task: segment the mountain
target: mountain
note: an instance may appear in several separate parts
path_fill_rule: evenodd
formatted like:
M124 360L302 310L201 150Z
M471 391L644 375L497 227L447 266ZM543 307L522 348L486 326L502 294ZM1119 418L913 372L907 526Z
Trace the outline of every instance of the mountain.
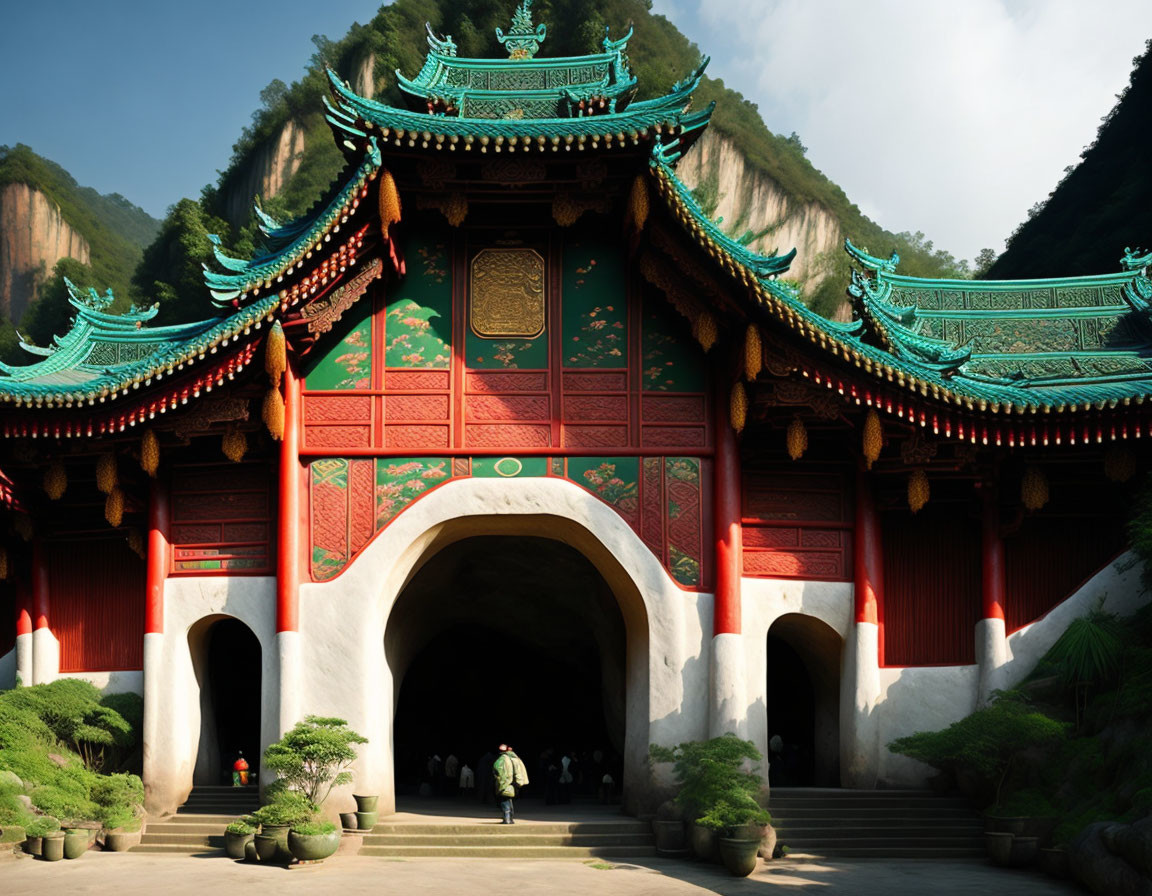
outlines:
M1068 172L1044 203L1038 204L1009 240L1006 249L985 276L997 279L1094 274L1119 271L1121 255L1126 247L1152 248L1152 168L1149 164L1152 139L1152 41L1147 42L1145 54L1135 59L1130 81L1098 131L1096 141L1083 152L1079 164Z
M35 311L61 259L75 260L68 270L85 280L81 285L113 289L126 302L133 271L141 258L144 247L154 240L161 223L117 193L102 195L92 188L80 186L63 167L36 154L30 147L19 144L13 147L0 146L0 321L19 323Z
M263 104L234 146L232 160L215 185L205 189L201 200L202 218L226 222L232 244L241 250L252 247L251 208L254 195L277 217L301 214L339 172L343 161L324 122L322 100L327 90L322 64L329 63L362 94L403 106L395 81L395 69L414 76L424 61L426 21L438 32L452 34L462 56L498 57L504 52L495 39L495 28L508 26L514 0L399 0L384 8L366 25L356 24L338 42L315 36L317 50L303 78L290 86L275 80L262 93ZM968 276L967 264L932 246L921 234L892 234L864 216L840 188L809 163L800 139L772 134L754 105L718 80L706 78L695 96L696 107L718 101L709 131L680 163L680 175L732 235L746 235L757 250L798 248L797 262L789 276L800 282L810 303L825 314L844 315L848 259L840 247L846 235L876 254L902 253L902 271L914 275ZM696 65L701 52L668 19L651 13L646 0L546 0L533 5L535 21L548 23L547 56L563 56L598 51L607 26L618 37L632 23L635 33L628 47L630 64L639 81L638 100L661 95ZM172 297L186 308L194 300L160 264L146 264L136 278L140 290ZM169 228L156 255L187 269L190 257L180 254L180 245L208 250L206 241L177 228Z

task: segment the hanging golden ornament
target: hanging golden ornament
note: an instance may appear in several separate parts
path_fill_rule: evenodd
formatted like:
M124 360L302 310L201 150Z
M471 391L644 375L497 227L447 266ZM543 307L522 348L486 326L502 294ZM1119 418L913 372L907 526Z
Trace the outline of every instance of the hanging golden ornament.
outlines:
M881 422L875 409L870 408L866 416L863 434L863 453L867 468L871 469L874 462L879 458L883 445L883 430Z
M65 466L61 461L57 460L50 465L45 472L43 479L43 488L51 500L59 500L64 494L68 486L67 472Z
M138 529L132 529L127 534L126 539L128 547L142 559L147 559L147 552L145 540L142 532Z
M108 494L118 485L118 474L116 454L110 451L100 455L97 461L96 474L96 482L98 489L103 493Z
M576 201L569 192L559 192L554 199L552 206L552 216L558 225L565 228L575 224L585 209Z
M0 545L0 580L8 580L8 555L6 546Z
M276 319L267 337L265 348L265 369L271 385L278 385L287 365L286 348L286 339L280 321Z
M710 312L703 311L694 319L692 327L694 336L705 352L709 351L717 341L718 333L715 319Z
M733 386L730 398L730 420L732 428L738 433L742 432L746 423L748 403L746 391L742 382L737 381Z
M394 179L390 171L382 168L379 186L379 212L382 233L387 239L389 226L401 220L401 203Z
M788 426L786 440L788 454L793 461L799 460L804 454L808 447L808 436L804 422L798 417L794 417Z
M112 488L108 493L105 506L105 516L110 525L114 527L118 527L122 524L123 517L125 498L123 490L117 485Z
M1114 445L1106 453L1104 459L1104 471L1107 478L1111 481L1121 483L1129 481L1136 474L1136 463L1134 455L1126 446Z
M266 393L262 408L262 418L270 434L276 440L283 439L285 421L284 402L278 389L270 388Z
M25 542L30 542L34 534L34 527L31 519L26 513L18 513L13 518L12 523L14 532Z
M750 323L747 328L744 349L744 360L745 376L748 381L754 381L763 368L762 342L758 327Z
M926 472L922 469L915 469L909 476L907 488L907 500L912 513L916 513L926 505L930 496L930 485Z
M152 429L147 429L141 439L140 458L141 469L154 479L157 475L160 459L160 449L158 439Z
M1021 485L1021 500L1027 510L1032 511L1038 511L1048 503L1049 497L1049 485L1045 474L1040 468L1030 465L1025 469Z
M224 434L222 438L222 450L225 456L233 462L240 462L246 454L248 446L246 437L244 433L234 428L229 428Z
M466 196L463 192L453 192L441 203L441 211L452 228L459 227L467 217L469 208Z
M632 225L636 232L643 231L649 212L649 201L648 188L644 175L637 175L634 179L630 195L629 214Z

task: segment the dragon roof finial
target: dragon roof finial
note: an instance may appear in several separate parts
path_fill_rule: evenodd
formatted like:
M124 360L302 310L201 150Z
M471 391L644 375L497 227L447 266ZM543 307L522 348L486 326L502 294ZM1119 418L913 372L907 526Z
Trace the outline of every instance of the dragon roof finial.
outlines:
M547 26L544 24L534 25L531 13L531 0L523 0L513 14L511 30L506 34L500 27L496 28L496 35L499 42L508 50L510 59L529 59L533 58L546 37Z

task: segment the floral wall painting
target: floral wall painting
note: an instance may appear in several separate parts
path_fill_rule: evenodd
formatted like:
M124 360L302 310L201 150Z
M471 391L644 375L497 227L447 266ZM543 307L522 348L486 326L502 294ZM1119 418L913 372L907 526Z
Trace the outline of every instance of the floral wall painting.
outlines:
M626 281L619 249L610 243L591 240L571 240L566 243L563 256L563 351L562 362L565 367L580 368L626 368L628 364L627 309Z
M451 477L451 461L448 457L433 458L381 458L377 460L376 477L376 527L382 527L405 508L410 503L429 489Z
M689 324L663 300L648 295L644 300L641 333L642 359L641 379L643 388L647 391L684 392L703 392L706 386L706 376L703 353L699 346L691 336Z
M569 458L567 464L567 478L589 490L602 500L621 511L630 519L639 507L639 459L635 457L584 457L580 458Z
M309 390L362 390L371 388L372 358L372 316L365 316L323 355L307 375L306 386Z
M404 249L408 273L392 292L385 310L385 365L392 368L447 369L452 357L451 341L452 283L449 266L449 242L423 234L418 238L410 239Z

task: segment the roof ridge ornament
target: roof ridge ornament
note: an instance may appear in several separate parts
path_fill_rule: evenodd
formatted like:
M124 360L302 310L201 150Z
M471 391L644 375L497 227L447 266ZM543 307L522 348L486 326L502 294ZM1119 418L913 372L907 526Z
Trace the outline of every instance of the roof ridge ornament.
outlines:
M450 35L446 34L443 38L438 37L433 30L430 22L426 22L427 41L431 51L442 56L454 57L457 56L457 46Z
M522 0L512 16L512 26L507 35L499 26L495 30L498 41L508 50L510 59L521 60L533 58L546 37L547 28L546 24L534 25L531 13L531 0Z

